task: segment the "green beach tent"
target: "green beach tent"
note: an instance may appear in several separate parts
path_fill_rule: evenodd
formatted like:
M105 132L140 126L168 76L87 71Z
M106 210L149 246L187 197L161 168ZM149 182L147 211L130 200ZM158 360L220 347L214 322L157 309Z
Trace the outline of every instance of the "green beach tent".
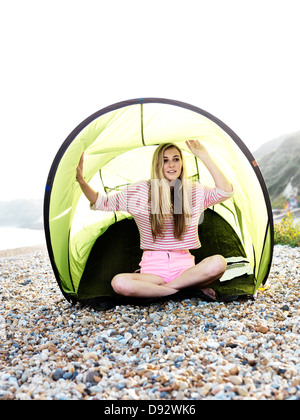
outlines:
M191 154L184 142L189 139L200 139L234 186L235 192L234 197L205 211L199 223L199 233L202 246L199 250L191 250L198 262L207 256L219 253L228 259L227 277L216 282L213 286L219 297L242 296L253 296L260 285L266 282L271 265L273 249L273 220L269 196L261 173L254 158L242 141L232 130L217 118L205 111L189 104L167 99L145 98L125 101L107 107L93 114L75 128L61 146L51 166L46 185L44 201L44 225L48 252L55 276L63 294L67 300L87 302L91 299L116 299L110 284L112 277L119 272L134 272L138 267L142 252L139 246L139 234L134 221L128 213L92 211L76 180L76 170L81 154L85 152L84 176L93 188L103 194L113 194L127 185L142 179L149 179L152 154L159 143L174 142L182 149L186 160L189 177L208 186L214 186L211 176L198 158Z

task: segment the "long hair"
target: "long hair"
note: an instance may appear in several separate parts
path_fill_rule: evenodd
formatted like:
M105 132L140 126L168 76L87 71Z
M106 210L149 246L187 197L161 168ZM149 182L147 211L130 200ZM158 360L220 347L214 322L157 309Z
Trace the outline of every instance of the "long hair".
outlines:
M173 143L167 143L159 145L153 155L151 170L151 178L149 199L151 203L150 219L153 239L155 241L157 237L163 237L165 222L168 217L173 217L173 232L176 239L181 240L191 216L191 212L189 202L189 191L184 160L181 149ZM170 185L170 184L163 174L164 156L164 152L168 149L173 147L177 149L181 158L182 164L182 169L180 177Z

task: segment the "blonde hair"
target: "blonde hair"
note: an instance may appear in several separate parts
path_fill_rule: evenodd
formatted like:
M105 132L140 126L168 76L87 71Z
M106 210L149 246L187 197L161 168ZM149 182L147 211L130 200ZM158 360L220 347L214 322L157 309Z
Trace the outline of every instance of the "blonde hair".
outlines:
M172 143L166 143L158 146L153 155L151 170L151 177L149 199L151 202L151 207L150 218L152 234L154 241L159 237L163 237L163 233L165 225L165 221L169 214L173 214L173 232L176 239L181 240L186 228L191 215L189 200L189 190L186 175L186 170L182 152L180 148ZM164 152L168 149L173 147L178 150L182 163L182 169L180 177L172 183L173 188L171 192L170 184L163 174L164 156Z

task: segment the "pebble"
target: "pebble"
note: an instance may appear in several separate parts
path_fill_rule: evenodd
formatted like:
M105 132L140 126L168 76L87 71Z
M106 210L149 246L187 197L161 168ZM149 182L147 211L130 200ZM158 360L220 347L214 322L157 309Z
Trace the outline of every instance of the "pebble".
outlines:
M274 249L274 256L270 275L267 284L259 289L254 301L214 302L208 303L197 298L153 304L147 307L133 306L120 306L105 312L98 312L78 305L73 306L64 299L55 280L46 250L25 254L0 258L0 400L155 400L197 400L201 399L236 400L289 400L300 399L300 281L300 249L277 245Z

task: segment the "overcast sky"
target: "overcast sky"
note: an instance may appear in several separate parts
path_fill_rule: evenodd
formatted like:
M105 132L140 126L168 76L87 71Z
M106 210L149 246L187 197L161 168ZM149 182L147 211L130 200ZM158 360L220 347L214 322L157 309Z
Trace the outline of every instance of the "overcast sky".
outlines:
M0 201L18 198L43 198L47 175L58 148L72 130L89 115L106 106L119 101L141 97L156 97L174 99L190 103L215 115L236 132L252 152L267 141L285 134L300 130L300 61L299 57L300 33L298 0L112 0L19 0L5 1L0 2L1 72L0 106L1 110Z

